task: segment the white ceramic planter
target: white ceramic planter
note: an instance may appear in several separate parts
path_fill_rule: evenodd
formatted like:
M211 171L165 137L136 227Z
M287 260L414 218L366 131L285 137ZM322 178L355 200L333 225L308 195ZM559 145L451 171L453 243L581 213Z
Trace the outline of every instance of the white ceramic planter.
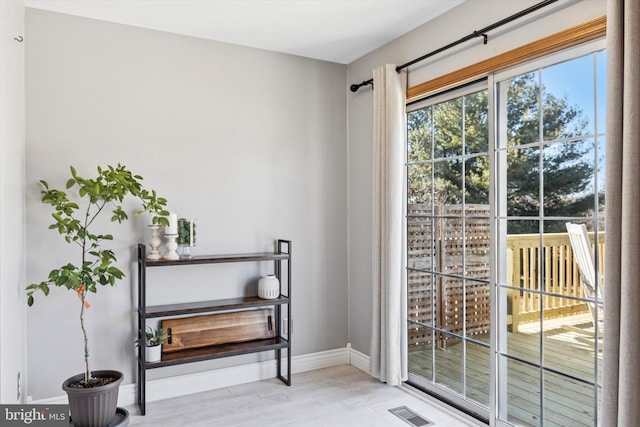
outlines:
M149 362L159 362L161 359L162 348L161 344L156 346L149 346L145 347L146 355L146 361Z

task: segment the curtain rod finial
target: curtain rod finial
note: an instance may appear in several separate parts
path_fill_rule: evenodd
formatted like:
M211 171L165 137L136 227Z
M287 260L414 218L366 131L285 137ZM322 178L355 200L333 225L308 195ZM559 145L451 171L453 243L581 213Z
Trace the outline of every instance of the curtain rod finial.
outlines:
M350 90L355 93L356 92L358 91L360 87L364 86L371 85L371 86L373 90L373 79L371 79L362 82L358 84L353 84L350 86Z

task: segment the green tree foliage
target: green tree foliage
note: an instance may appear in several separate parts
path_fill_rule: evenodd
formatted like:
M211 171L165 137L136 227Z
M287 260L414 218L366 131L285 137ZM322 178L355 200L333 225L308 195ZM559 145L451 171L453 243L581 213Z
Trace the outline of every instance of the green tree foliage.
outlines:
M124 200L128 195L138 199L142 208L136 215L146 212L154 213L153 224L167 225L169 212L165 210L167 200L158 196L154 190L143 189L141 176L135 175L123 165L98 167L95 178L84 178L79 176L74 166L70 167L71 177L67 181L65 190L51 188L46 181L40 179L42 203L51 206L53 222L48 228L52 230L56 230L67 243L77 246L78 250L76 264L70 262L58 268L51 270L46 280L26 286L28 306L34 305L34 293L41 292L47 296L53 286L67 289L76 294L80 301L80 324L84 340L85 377L84 384L88 386L94 385L89 366L89 350L87 333L84 322L85 309L89 308L87 293L96 293L99 287L114 286L118 280L124 277L124 273L115 265L117 260L114 252L102 246L114 239L112 235L92 232L98 224L96 220L102 212L111 214L111 221L121 223L129 218L123 207ZM75 202L77 198L83 202L82 206Z
M541 214L540 200L544 200L542 208L544 216L584 216L594 208L594 197L591 185L594 171L593 162L585 156L593 150L593 141L579 139L586 131L588 123L579 107L570 105L568 99L555 96L539 86L536 72L515 77L507 83L506 113L507 119L506 183L507 213L513 217L536 217ZM487 91L481 91L408 113L408 145L409 149L408 190L409 202L440 205L462 203L464 194L464 203L489 204L488 106ZM508 233L535 233L539 231L535 221L510 221ZM562 232L562 221L545 222L546 232ZM542 136L546 142L560 139L564 141L541 147L537 144ZM541 176L543 181L543 198L540 194Z

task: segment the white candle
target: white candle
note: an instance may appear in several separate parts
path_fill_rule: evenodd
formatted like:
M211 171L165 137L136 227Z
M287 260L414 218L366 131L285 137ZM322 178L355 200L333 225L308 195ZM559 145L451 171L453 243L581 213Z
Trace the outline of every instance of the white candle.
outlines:
M174 213L170 213L168 217L169 223L169 225L165 227L165 234L172 235L178 234L177 216L178 215Z
M192 219L190 222L190 246L194 246L194 222Z

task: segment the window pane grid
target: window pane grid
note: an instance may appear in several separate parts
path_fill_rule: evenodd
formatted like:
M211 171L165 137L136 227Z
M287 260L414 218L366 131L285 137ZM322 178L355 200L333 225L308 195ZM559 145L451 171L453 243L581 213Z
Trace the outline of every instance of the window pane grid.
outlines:
M412 375L418 374L441 393L489 409L489 391L480 386L490 380L478 372L491 370L491 348L498 362L495 368L497 417L521 425L597 425L597 407L600 397L601 333L596 325L600 313L596 308L593 325L587 307L603 307L601 297L585 294L564 224L585 223L593 246L595 270L600 275L604 253L604 107L606 77L605 52L597 52L502 79L494 88L433 99L433 103L408 113L407 198L407 275L413 277L429 276L428 292L413 300L408 326L415 335L410 344ZM579 399L584 416L568 419L563 413L578 413L571 408L564 411L556 396L564 392ZM492 310L497 310L498 330L491 331L489 320ZM519 395L529 392L532 398L519 401ZM496 111L496 121L490 120L488 111ZM592 331L592 336L579 337L579 333ZM488 134L498 136L490 144ZM495 91L495 101L487 96ZM488 239L492 229L495 240Z

